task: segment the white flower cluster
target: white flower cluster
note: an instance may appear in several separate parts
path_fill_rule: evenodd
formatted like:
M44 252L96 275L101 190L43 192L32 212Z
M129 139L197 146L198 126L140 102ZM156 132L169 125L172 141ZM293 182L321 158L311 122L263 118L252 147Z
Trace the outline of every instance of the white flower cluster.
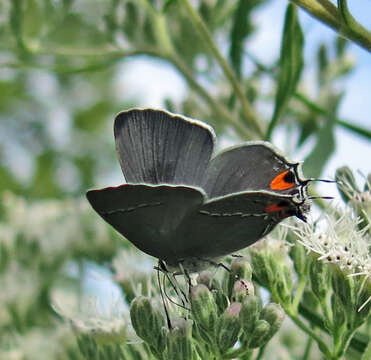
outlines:
M5 246L9 257L18 257L19 251L24 251L20 247L20 239L25 245L30 245L34 244L37 248L37 255L43 257L44 263L51 263L58 257L68 257L68 254L76 252L82 253L91 249L103 249L107 246L112 246L112 240L109 234L108 228L103 221L93 221L94 215L85 200L48 200L33 202L29 202L24 199L16 197L10 194L5 194L2 200L5 211L6 221L0 223L0 245Z
M316 222L309 223L304 223L297 227L293 228L298 237L298 241L311 251L319 255L319 261L335 263L342 269L347 270L350 275L366 275L371 278L371 259L369 252L371 244L367 226L361 230L357 227L362 220L354 217L351 211L338 209L325 215Z
M94 337L97 342L104 343L110 343L114 342L121 343L127 338L129 332L129 338L133 338L133 336L128 328L130 322L127 310L122 305L122 299L111 299L109 306L102 306L97 298L89 297L84 297L80 300L75 296L70 295L64 291L54 291L52 302L53 309L66 320L70 323L73 329L79 334L88 334Z
M371 258L370 254L371 246L371 237L368 225L360 229L359 225L364 220L355 217L353 211L348 208L343 209L337 208L326 214L316 222L304 223L297 227L292 228L298 237L298 241L307 249L319 255L318 260L327 263L333 263L350 276L364 276L364 283L371 281ZM371 298L369 298L363 307Z

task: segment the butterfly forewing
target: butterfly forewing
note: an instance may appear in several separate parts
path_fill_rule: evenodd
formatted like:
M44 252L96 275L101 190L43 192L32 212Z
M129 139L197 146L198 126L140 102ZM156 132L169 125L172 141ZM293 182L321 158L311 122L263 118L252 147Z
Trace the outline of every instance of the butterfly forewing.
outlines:
M154 109L134 109L118 114L115 120L114 131L116 146L121 167L127 182L132 183L166 184L201 185L204 174L213 151L215 134L208 125L201 122Z

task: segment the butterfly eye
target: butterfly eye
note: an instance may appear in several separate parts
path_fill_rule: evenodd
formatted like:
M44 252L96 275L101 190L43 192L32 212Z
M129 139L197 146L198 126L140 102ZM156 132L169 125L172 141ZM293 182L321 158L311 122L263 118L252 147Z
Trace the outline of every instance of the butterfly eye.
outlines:
M295 177L294 173L290 170L285 170L279 174L271 181L270 186L271 190L285 190L293 188L296 184Z

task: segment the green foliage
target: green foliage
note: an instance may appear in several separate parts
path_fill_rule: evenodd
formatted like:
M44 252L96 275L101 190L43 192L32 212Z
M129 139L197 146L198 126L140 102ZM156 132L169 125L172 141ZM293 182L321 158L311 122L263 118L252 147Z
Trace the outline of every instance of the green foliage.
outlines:
M194 278L190 296L186 284L180 281L184 294L175 291L166 281L164 286L171 299L185 306L169 306L172 328L168 329L154 272L149 274L143 269L151 266L150 261L136 252L128 252L128 247L92 213L82 196L89 188L107 184L107 178L122 176L117 165L112 133L113 118L118 111L134 106L148 106L127 93L131 84L121 83L128 59L150 57L176 70L188 86L183 98L177 101L171 96L164 100L164 108L210 122L225 141L270 138L279 129L294 152L308 146L304 167L307 176L319 177L337 145L336 130L340 128L370 141L371 130L341 118L339 111L345 92L347 76L356 65L351 56L350 41L371 50L371 33L359 24L344 1L318 8L318 1L290 0L285 17L279 58L259 60L250 52L249 42L261 27L254 16L270 1L258 0L214 0L200 1L178 0L2 0L0 6L0 358L29 359L243 359L276 359L280 356L294 358L369 359L370 301L369 247L370 235L370 176L363 188L357 185L349 167L340 168L336 173L337 186L346 204L343 210L327 210L325 233L320 236L315 228L295 226L252 248L247 255L230 263L230 273L207 271ZM87 261L114 268L112 278L124 293L119 304L131 307L131 312L117 311L117 304L110 304L112 314L105 316L97 304L93 310L84 301L84 277ZM300 27L300 9L294 3L334 29L340 36L319 44L310 59L303 55L305 32ZM301 73L307 71L309 62L314 63L313 94ZM256 110L262 104L274 110L272 115ZM262 302L262 287L269 293L271 303ZM75 303L72 312L63 307L69 302ZM70 275L73 268L79 269L77 275ZM280 327L285 314L289 319ZM271 86L266 92L267 77Z
M303 66L303 48L304 38L298 18L297 9L294 5L289 4L286 11L285 20L281 44L280 69L278 80L274 112L268 128L266 137L269 141L273 130L288 101L295 92Z
M243 0L239 0L234 15L233 23L230 38L230 47L229 54L231 61L232 65L237 76L241 78L242 66L242 61L244 57L244 43L248 37L253 31L254 28L251 22L252 12L256 6L261 4L264 1L260 0L249 1Z

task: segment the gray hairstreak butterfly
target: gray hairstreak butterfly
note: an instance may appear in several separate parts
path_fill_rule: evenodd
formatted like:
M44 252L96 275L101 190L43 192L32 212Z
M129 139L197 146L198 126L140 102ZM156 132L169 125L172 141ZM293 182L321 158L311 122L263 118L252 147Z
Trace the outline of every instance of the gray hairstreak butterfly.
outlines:
M232 147L213 156L215 137L213 129L205 123L161 110L147 109L133 109L119 113L115 118L114 133L118 158L127 183L120 186L88 191L87 197L94 210L106 221L140 250L165 262L167 266L176 268L181 265L190 271L197 271L202 265L251 245L272 231L277 224L287 217L294 216L305 221L305 215L310 206L306 188L310 180L303 177L300 163L291 162L268 142L255 141Z

